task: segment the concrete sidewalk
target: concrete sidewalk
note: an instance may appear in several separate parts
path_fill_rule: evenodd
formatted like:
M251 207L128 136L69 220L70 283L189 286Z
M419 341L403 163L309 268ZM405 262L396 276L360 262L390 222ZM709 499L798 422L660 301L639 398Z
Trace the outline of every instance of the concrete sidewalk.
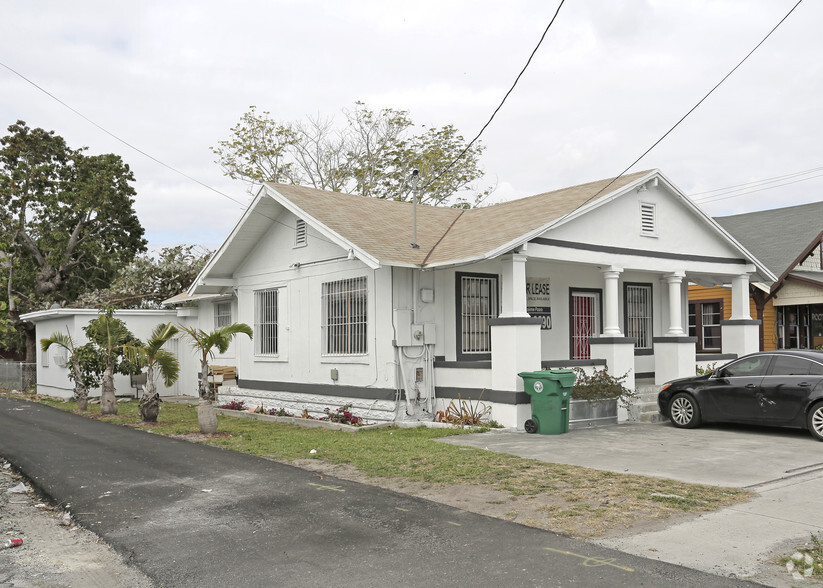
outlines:
M823 493L823 444L813 440L807 431L729 426L708 426L692 430L675 429L670 423L654 424L627 424L591 429L580 429L558 436L531 435L511 431L451 437L442 441L552 462L582 466L616 472L661 477L689 482L751 489L758 494L751 502L730 507L660 531L598 541L604 546L725 576L748 577L770 585L793 585L790 575L769 563L779 554L790 554L794 547L808 541L811 533L823 535L823 512L820 508L820 497Z

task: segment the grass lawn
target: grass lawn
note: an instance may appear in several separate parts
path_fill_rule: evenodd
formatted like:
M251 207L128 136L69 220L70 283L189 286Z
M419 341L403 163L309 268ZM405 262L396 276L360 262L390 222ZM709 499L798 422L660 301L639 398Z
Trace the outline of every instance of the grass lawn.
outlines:
M113 417L100 417L98 404L82 415L164 435L182 435L204 443L289 463L317 460L326 463L350 466L369 483L393 487L407 483L420 488L477 487L498 492L499 500L486 499L486 508L503 501L512 506L502 517L512 519L511 513L528 507L530 514L520 522L577 536L601 535L618 526L629 527L643 521L657 521L679 513L709 511L749 499L753 494L745 490L686 483L664 479L616 473L575 466L550 463L477 449L463 448L433 441L438 438L465 433L459 429L432 429L421 427L412 429L384 428L354 433L219 416L218 434L212 437L199 435L195 406L169 402L162 405L158 423L142 423L137 415L137 402L119 403L119 414ZM38 397L37 401L65 410L76 411L76 403ZM481 506L468 509L491 514Z

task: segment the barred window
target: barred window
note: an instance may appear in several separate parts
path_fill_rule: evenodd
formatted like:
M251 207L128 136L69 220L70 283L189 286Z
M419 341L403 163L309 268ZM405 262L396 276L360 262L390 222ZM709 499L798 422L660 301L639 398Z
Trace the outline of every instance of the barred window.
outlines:
M626 336L636 338L635 348L640 349L652 349L652 285L634 284L625 284L625 322Z
M231 310L231 301L222 301L215 303L214 307L215 329L230 325L232 323Z
M254 336L255 346L255 353L259 355L276 355L278 351L278 289L268 289L254 292L255 306Z
M324 355L348 355L365 354L367 350L367 279L366 276L332 282L322 283L322 311L323 351Z
M460 353L465 354L489 353L491 349L491 339L488 319L496 318L499 314L498 303L498 281L497 276L468 274L458 274L460 289L460 300L461 344Z

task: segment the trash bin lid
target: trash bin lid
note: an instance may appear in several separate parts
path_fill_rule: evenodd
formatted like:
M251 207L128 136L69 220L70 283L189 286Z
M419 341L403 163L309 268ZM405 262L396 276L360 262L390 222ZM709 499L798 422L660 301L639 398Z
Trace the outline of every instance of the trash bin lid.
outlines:
M567 369L552 369L548 370L544 370L518 373L521 378L525 378L539 380L550 380L557 381L561 387L573 387L575 380L575 374L573 370Z

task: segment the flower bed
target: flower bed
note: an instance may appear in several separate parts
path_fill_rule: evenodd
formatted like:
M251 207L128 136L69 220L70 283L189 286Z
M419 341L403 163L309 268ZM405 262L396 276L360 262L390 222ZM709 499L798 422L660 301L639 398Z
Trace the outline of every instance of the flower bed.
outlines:
M217 412L222 415L256 419L311 427L313 426L336 430L356 431L363 429L370 429L390 426L391 423L387 423L371 425L366 425L364 420L350 412L351 405L345 405L334 410L325 407L324 411L326 416L322 417L312 417L305 409L301 416L295 416L282 408L276 409L264 409L262 405L257 408L247 408L244 401L233 400L218 407Z

